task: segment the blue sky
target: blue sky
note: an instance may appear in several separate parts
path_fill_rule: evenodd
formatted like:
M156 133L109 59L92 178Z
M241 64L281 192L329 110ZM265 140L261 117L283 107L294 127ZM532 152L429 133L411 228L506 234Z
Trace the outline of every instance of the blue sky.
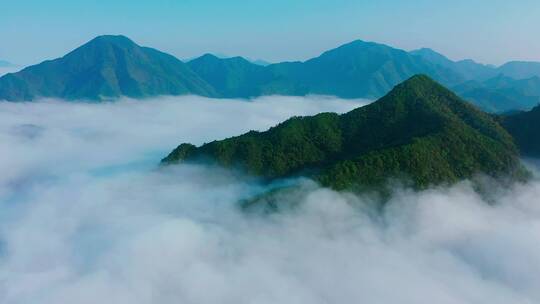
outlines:
M509 60L540 60L540 0L503 1L499 0L447 1L429 0L384 0L370 1L334 0L330 1L312 0L252 0L248 1L188 0L155 0L151 1L105 0L84 1L62 0L10 0L0 4L0 58L21 64L30 64L59 56L99 34L125 34L140 44L157 48L182 58L190 58L206 52L245 56L273 61L306 59L343 43L358 39L380 42L408 50L423 47L430 47L454 59L471 58L484 63L499 64Z

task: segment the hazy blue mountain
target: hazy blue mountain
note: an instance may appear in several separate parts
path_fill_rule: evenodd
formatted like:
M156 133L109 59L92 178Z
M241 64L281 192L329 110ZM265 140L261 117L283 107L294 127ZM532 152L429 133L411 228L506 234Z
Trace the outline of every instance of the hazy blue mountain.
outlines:
M236 168L267 179L290 177L299 175L312 177L324 185L339 189L353 189L357 187L382 185L388 178L404 176L412 180L415 186L422 188L433 184L450 183L482 173L494 176L509 175L517 178L524 177L525 173L520 164L518 154L511 137L492 117L467 103L453 93L426 76L415 76L396 87L384 97L367 106L356 109L346 114L324 113L315 116L292 118L264 132L252 131L243 135L209 143L198 147L188 144L181 144L162 161L167 164L190 161L207 161L226 167Z
M507 91L518 90L522 95L527 96L540 96L540 76L534 76L529 78L517 79L512 78L504 75L500 75L484 82L483 84L488 87Z
M420 57L435 64L448 68L457 73L467 81L451 87L462 97L472 102L484 110L491 112L502 112L520 110L528 110L537 105L540 101L540 63L534 62L510 62L498 67L480 64L471 60L453 61L441 54L429 49L425 48L409 52L412 54Z
M474 61L470 59L464 59L466 60L455 61L455 70L459 72L461 75L467 79L473 79L484 80L493 77L497 75L497 73L494 66L490 65L481 64Z
M345 98L357 98L361 97L374 98L382 96L388 92L397 84L416 74L423 73L443 83L450 85L458 83L463 80L459 75L444 67L438 66L402 50L396 49L385 45L357 40L326 52L320 56L309 60L303 63L282 63L269 66L276 74L290 80L298 86L302 86L311 94L319 94L334 95Z
M215 55L207 54L186 63L188 66L207 83L212 86L220 97L231 98L240 97L244 98L262 95L261 88L264 84L271 82L274 77L270 71L262 66L253 63L241 57L223 58L219 58Z
M253 63L257 65L263 66L267 66L273 63L260 59L256 59L254 60L249 60Z
M414 56L418 56L434 64L440 65L449 69L459 74L464 80L484 80L496 76L497 74L496 68L493 66L481 64L469 59L458 61L452 61L445 56L429 48L422 48L422 49L411 51Z
M521 112L502 117L502 124L508 131L512 135L522 154L526 156L536 157L540 157L540 105L527 112Z
M429 48L421 48L421 49L410 51L409 53L415 56L418 56L425 60L432 62L432 63L447 67L450 67L456 63L445 56Z
M270 65L264 68L239 57L225 59L210 55L206 55L189 62L188 65L216 90L223 97L244 97L273 94L288 95L303 95L312 94L333 95L345 98L374 98L382 96L398 83L418 73L425 73L449 85L459 83L463 80L457 74L446 68L431 63L403 51L379 44L360 41L354 41L305 62L287 62Z
M497 112L529 109L537 103L540 97L537 78L527 76L540 72L537 62L511 62L499 68L477 63L471 60L453 61L441 54L426 48L408 52L381 44L357 40L328 51L317 57L303 62L285 62L267 65L256 64L241 57L222 58L208 54L184 63L172 56L153 49L139 46L124 36L100 36L63 57L26 68L19 72L0 77L0 100L19 101L47 97L96 100L116 98L122 96L137 98L161 95L193 94L221 98L246 98L264 95L306 95L310 94L333 95L343 98L378 98L386 94L397 84L416 74L425 74L445 85L454 89L463 97L488 111ZM502 74L508 78L496 78Z
M517 80L502 74L482 82L478 81L469 81L453 87L454 91L464 98L472 102L481 108L486 111L499 113L503 112L519 110L528 110L534 107L540 103L540 77L534 77L527 79L521 79Z
M498 68L498 72L507 76L517 79L524 79L534 77L540 77L540 62L513 61L505 64Z
M206 96L216 96L214 89L198 76L181 61L172 56L153 49L139 46L129 39L123 36L100 36L71 52L63 57L28 67L17 73L9 74L0 78L0 99L13 101L30 100L41 97L56 97L68 99L84 99L97 100L125 96L137 98L149 96L164 95L196 94Z

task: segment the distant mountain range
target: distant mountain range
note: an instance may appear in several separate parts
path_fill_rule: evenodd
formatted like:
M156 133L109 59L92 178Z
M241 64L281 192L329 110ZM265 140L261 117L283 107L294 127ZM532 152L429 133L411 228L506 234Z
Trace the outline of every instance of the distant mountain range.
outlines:
M187 63L188 67L203 79L207 83L211 86L220 97L230 98L241 97L245 98L255 96L263 95L262 87L266 84L273 81L274 75L266 68L262 66L254 64L247 60L241 57L226 58L222 59L210 54L206 54Z
M484 81L470 80L451 88L462 97L468 100L472 100L476 105L485 110L491 112L504 112L528 109L540 104L540 77L536 76L524 79L516 79L500 74Z
M31 100L40 97L56 97L68 99L83 99L98 100L126 96L138 98L148 96L165 95L194 94L206 96L216 96L214 89L210 86L181 61L172 56L150 48L140 47L128 38L121 36L100 36L80 47L63 57L28 67L17 73L8 74L0 78L0 98L10 101Z
M410 52L415 56L419 56L435 64L446 67L459 74L465 81L457 85L451 85L447 83L454 91L467 100L471 101L484 110L492 112L501 112L530 109L540 103L540 63L536 62L510 62L498 67L480 64L471 60L453 61L438 53L430 49L424 49L426 48Z
M501 74L517 79L522 79L536 77L540 77L540 62L529 62L517 61L513 61L505 64L498 68L497 71Z
M297 176L308 176L329 187L336 189L361 189L381 186L390 178L406 177L418 188L444 183L452 183L482 173L493 176L510 176L518 179L525 178L528 173L520 166L518 151L510 135L489 115L468 104L452 92L424 75L413 77L397 86L387 95L375 102L342 115L326 113L308 117L294 117L264 132L252 131L243 135L202 145L198 147L184 142L161 161L166 164L182 162L208 162L231 168L235 168L269 180Z
M267 66L271 64L272 64L272 63L265 60L259 59L254 59L256 60L251 60L249 61L255 64L263 66Z
M472 60L453 61L429 48L422 48L422 49L410 51L410 54L419 57L432 63L449 69L458 74L463 80L475 80L482 81L497 75L496 67L489 65L479 64Z
M273 63L260 59L257 59L243 58L250 62L257 65L266 66L267 66ZM230 56L225 54L219 53L207 53L202 56L208 55L213 56L214 56L220 59L228 59L236 57L240 57L238 56ZM185 62L189 62L198 58L200 57L191 57L193 58L184 59L183 61Z
M0 99L11 101L25 101L45 97L54 97L75 100L81 99L98 101L124 96L140 98L162 95L175 95L192 94L220 98L246 98L264 95L301 95L314 94L333 95L343 98L365 98L376 99L388 93L394 86L416 74L425 74L458 92L463 97L488 111L499 112L530 109L538 103L540 96L536 84L540 75L540 63L528 62L511 62L499 67L480 64L471 60L453 61L430 49L422 49L408 52L381 44L357 40L326 52L320 56L303 62L285 62L273 64L255 63L241 57L221 58L207 54L185 63L172 56L150 48L140 46L124 36L100 36L63 57L28 67L17 73L9 74L0 78Z

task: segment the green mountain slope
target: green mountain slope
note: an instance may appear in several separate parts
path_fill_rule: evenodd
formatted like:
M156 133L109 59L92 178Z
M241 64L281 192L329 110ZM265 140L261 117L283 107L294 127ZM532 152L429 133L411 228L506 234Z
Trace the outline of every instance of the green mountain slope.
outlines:
M522 112L502 117L502 124L513 137L514 137L515 141L523 155L534 157L540 157L540 104L529 112Z
M227 167L239 168L251 174L270 179L300 175L305 175L315 178L324 185L339 189L344 189L382 184L390 177L407 177L418 187L447 182L454 182L481 173L497 176L507 174L519 177L523 172L519 163L518 154L509 134L489 116L463 101L453 93L426 76L415 76L396 87L387 95L376 102L342 115L325 113L310 117L295 117L264 132L250 132L240 136L213 142L198 147L188 144L182 144L163 159L163 163L172 163L188 161L208 161Z
M80 47L63 57L26 68L17 73L9 74L0 78L0 100L4 99L9 101L30 100L40 97L58 97L68 99L84 99L97 100L122 96L138 98L147 96L166 95L194 94L206 96L216 96L214 89L193 72L183 63L174 57L150 48L140 47L124 36L100 36Z

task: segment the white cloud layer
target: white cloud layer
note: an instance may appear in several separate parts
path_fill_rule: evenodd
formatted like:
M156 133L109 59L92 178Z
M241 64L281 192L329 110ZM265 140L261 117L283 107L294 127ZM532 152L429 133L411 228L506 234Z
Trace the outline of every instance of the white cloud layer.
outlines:
M0 284L0 303L131 303L440 303L539 303L540 296L540 183L536 181L502 190L495 202L486 203L467 182L449 188L434 189L418 193L405 189L397 189L383 215L378 217L368 208L370 197L330 191L307 182L302 194L282 199L301 203L299 208L286 213L267 216L242 213L237 206L238 200L261 190L262 186L215 168L185 165L156 170L159 159L181 142L201 143L241 133L253 129L265 129L293 115L306 115L324 111L345 112L363 103L326 98L266 97L252 102L185 97L138 102L127 100L109 104L75 104L51 101L40 103L0 103Z

